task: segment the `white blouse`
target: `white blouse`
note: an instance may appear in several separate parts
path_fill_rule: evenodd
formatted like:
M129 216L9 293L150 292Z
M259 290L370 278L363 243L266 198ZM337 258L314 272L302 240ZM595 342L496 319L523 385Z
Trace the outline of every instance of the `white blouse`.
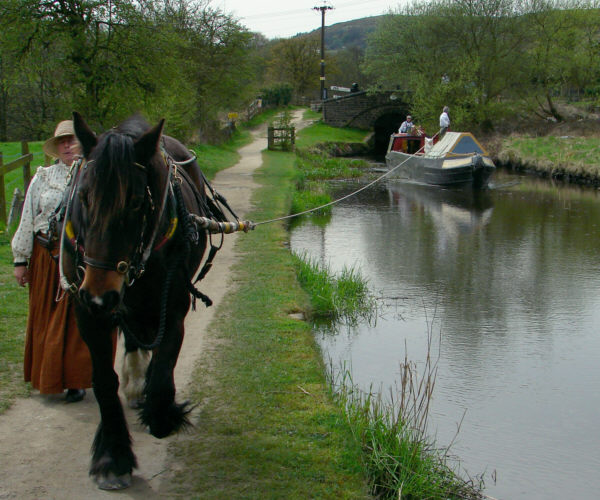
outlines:
M19 226L12 240L12 247L14 262L26 262L31 256L33 250L34 236L38 231L47 232L49 228L49 218L61 202L66 185L70 167L59 161L59 162L48 167L39 167L30 184L24 202L23 209Z

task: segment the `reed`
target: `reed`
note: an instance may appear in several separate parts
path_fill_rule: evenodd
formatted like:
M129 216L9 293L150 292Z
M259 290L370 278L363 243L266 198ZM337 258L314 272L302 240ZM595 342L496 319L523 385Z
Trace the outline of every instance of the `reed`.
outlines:
M354 436L363 451L363 461L369 480L371 492L378 499L482 499L483 482L481 478L464 480L449 462L449 448L439 450L427 436L427 424L437 372L437 361L431 358L431 330L429 330L430 342L427 357L422 372L405 356L404 362L400 364L400 381L389 392L389 396L385 399L381 391L363 391L354 384L350 371L344 366L335 373L331 366L329 372L330 383L338 401L345 409L347 419Z
M294 193L290 211L293 214L298 214L310 210L312 210L311 215L323 216L331 214L331 206L321 207L331 202L331 196L324 191L323 186L319 184L318 186L312 187L308 190L296 191ZM312 209L318 208L316 211Z
M309 296L311 304L311 313L314 318L327 318L338 321L354 324L360 319L370 320L374 316L376 309L376 302L368 287L368 282L356 268L345 266L337 277L328 266L320 263L303 253L304 254L293 254L293 260L296 268L298 280Z

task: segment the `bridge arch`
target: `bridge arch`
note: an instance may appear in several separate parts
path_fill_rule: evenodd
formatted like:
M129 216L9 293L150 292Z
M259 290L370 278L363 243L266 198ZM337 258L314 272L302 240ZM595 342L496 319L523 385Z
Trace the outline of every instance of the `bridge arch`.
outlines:
M400 93L392 92L379 92L369 94L365 91L351 93L341 97L327 100L323 102L323 120L326 124L338 127L349 127L367 130L373 130L375 151L378 155L386 152L390 134L396 131L408 113L408 106Z

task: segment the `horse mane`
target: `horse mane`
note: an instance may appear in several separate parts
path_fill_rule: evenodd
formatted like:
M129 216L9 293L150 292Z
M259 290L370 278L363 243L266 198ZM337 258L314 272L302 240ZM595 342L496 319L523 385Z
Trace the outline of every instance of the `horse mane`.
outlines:
M89 191L95 193L95 197L89 208L90 221L101 225L101 230L106 231L108 222L116 215L120 214L126 210L130 201L131 194L130 190L135 178L135 160L134 141L150 128L150 127L140 115L133 115L117 127L111 129L100 136L92 155L93 159L89 173Z
M133 138L133 139L137 139L151 128L151 126L140 114L136 113L125 120L118 126L115 128L122 133L127 135Z

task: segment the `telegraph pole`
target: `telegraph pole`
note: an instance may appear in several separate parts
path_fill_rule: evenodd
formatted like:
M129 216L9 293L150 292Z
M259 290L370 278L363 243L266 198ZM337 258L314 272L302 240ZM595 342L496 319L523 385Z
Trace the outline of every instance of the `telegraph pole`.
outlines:
M325 39L324 35L325 31L325 12L334 8L330 6L324 5L320 7L313 7L313 10L321 11L322 20L321 33L321 60L320 65L321 69L320 84L320 96L321 100L325 100L327 98L326 94L325 85Z

